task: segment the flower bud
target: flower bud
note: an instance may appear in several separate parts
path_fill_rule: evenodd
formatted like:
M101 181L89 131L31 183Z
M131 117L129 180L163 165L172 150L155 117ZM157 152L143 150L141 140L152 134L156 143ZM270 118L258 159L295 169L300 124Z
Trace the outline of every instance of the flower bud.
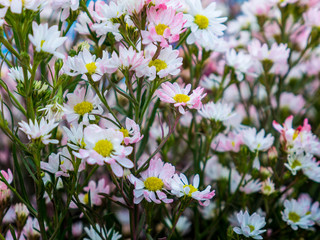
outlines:
M270 148L268 152L268 156L269 160L274 160L278 158L278 155L277 150L274 146Z
M17 225L19 229L22 229L26 222L27 218L29 214L29 212L27 208L24 204L20 203L19 203L14 206L15 211L16 215L16 219Z

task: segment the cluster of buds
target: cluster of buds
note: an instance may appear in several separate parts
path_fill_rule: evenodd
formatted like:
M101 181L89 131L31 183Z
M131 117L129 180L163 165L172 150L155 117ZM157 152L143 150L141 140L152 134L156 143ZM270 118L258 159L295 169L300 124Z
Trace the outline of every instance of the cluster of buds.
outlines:
M6 172L3 170L0 171L1 172L0 179L0 221L1 221L3 217L6 210L10 205L11 191L6 184L6 183L10 184L12 182L13 178L12 172L9 168L7 172Z

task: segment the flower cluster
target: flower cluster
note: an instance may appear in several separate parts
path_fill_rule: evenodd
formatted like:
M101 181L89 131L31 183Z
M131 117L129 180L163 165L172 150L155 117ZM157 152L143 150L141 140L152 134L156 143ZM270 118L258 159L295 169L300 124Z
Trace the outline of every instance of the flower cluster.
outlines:
M320 143L319 136L320 106L320 46L320 0L249 0L245 1L205 0L0 0L0 140L0 239L102 239L239 239L243 237L257 239L317 239L320 225L320 199L317 193L320 181Z

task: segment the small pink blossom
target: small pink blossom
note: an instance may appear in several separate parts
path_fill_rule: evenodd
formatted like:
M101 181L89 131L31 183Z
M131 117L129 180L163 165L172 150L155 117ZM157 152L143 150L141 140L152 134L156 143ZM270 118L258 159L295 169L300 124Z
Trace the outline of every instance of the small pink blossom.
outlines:
M183 13L181 12L176 14L176 11L172 8L168 8L164 5L160 5L159 7L151 7L147 12L147 18L149 22L148 26L147 31L142 31L142 37L143 39L142 44L149 44L155 42L160 42L161 47L168 47L168 43L173 43L178 41L180 34L184 31L182 29L186 21L183 18Z
M173 103L175 107L178 107L181 114L185 114L185 107L188 107L190 109L199 109L203 106L201 101L206 95L206 93L202 94L204 90L203 88L199 87L193 90L191 95L187 95L190 93L191 88L191 84L186 85L185 88L181 88L177 83L174 83L166 82L161 84L162 88L156 91L156 93L162 102Z
M229 132L227 136L223 134L219 134L213 141L211 145L211 148L216 151L221 152L226 152L230 151L234 152L238 152L240 151L240 147L243 143L243 138L241 133L233 132Z
M277 43L272 44L271 48L269 50L266 43L262 44L256 39L254 39L248 46L248 50L249 52L252 57L261 61L266 60L270 60L274 63L286 63L289 56L290 50L291 49L288 49L286 44L282 44L282 42L279 46Z
M305 12L303 16L305 23L305 25L311 27L320 27L320 10L319 6L318 8L314 7L316 8L310 8L306 13Z
M100 206L102 203L102 199L106 198L105 197L99 194L109 194L110 192L110 187L105 181L103 178L98 181L98 184L96 184L96 182L91 180L88 185L89 186L84 187L84 191L87 192L86 194L79 196L80 200L85 204L87 204L91 203L91 205Z
M133 120L127 117L126 120L125 124L125 128L120 128L115 124L113 123L116 121L112 115L111 114L107 114L107 117L112 120L112 121L105 119L101 119L100 124L101 127L104 128L112 128L118 131L122 132L124 139L124 144L127 145L136 143L142 140L143 136L140 131L140 126Z
M6 180L10 185L13 180L13 175L10 169L8 169L7 172L3 170L0 171L5 180ZM0 178L0 191L3 190L4 190L8 189L7 185L1 180L1 176Z
M169 203L173 202L173 199L168 199L167 194L170 189L170 181L175 171L175 167L169 163L165 163L160 159L151 159L150 164L148 169L140 174L142 178L142 180L139 179L132 174L128 176L129 181L135 186L134 193L134 203L138 204L144 199L149 202L153 202L159 204L162 202Z
M137 77L141 77L145 75L145 71L144 70L148 63L148 61L144 56L144 52L138 52L134 50L132 46L128 49L122 46L120 46L119 51L119 55L115 52L112 53L112 57L108 62L108 67L115 70L118 69L122 71L128 70L131 71L135 71L137 76Z

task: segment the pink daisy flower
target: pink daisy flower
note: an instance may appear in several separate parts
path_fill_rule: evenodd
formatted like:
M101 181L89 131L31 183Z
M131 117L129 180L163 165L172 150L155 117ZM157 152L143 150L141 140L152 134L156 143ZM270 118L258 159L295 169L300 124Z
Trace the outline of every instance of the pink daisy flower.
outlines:
M171 193L175 195L180 198L184 196L185 196L198 200L199 204L203 206L208 206L210 202L209 200L213 198L215 195L215 191L210 191L211 187L212 186L207 186L207 188L203 191L199 191L198 189L200 180L198 174L194 176L192 184L189 184L188 180L184 174L180 172L180 177L178 174L174 174L174 175L170 182L170 187L172 188Z
M161 159L152 159L150 162L149 168L145 171L141 173L142 180L138 179L134 175L130 174L128 177L129 181L135 186L134 193L134 203L139 204L144 198L149 202L153 202L159 204L162 202L169 203L173 202L173 199L168 199L167 196L168 190L170 190L170 186L169 183L175 171L175 167L169 163L165 163L165 165Z
M3 181L3 178L10 184L12 183L13 179L13 175L10 169L8 169L7 172L3 170L0 171L3 177L0 176L0 205L4 205L5 206L8 202L9 204L8 200L10 199L11 195L11 191Z
M91 180L88 185L84 189L84 191L88 193L79 195L80 201L84 203L84 204L88 204L91 203L91 205L100 206L102 203L102 199L105 197L99 194L101 193L108 194L110 193L110 187L105 181L105 179L100 179L98 182L98 184L94 181Z
M117 130L123 133L124 140L124 144L127 145L136 143L142 140L143 136L140 132L140 126L133 120L127 117L125 123L125 129L124 127L120 128L116 125L113 123L116 121L112 115L111 114L107 114L107 118L111 119L112 121L105 119L101 119L100 123L99 125L103 128L112 128Z
M134 165L133 162L126 156L130 155L133 149L132 147L126 147L121 144L124 139L122 132L116 130L111 128L107 129L104 129L96 125L90 125L84 129L84 137L85 149L80 149L79 153L82 158L85 159L88 164L95 164L102 165L105 163L109 164L112 170L116 176L121 177L123 176L123 167L131 169Z
M0 171L5 180L6 180L10 185L13 180L13 175L10 169L8 169L7 172L3 170ZM0 192L1 190L5 190L7 189L7 185L1 180L1 176L0 178Z
M168 43L173 43L179 41L179 35L184 31L182 29L186 21L183 18L183 13L181 12L176 14L176 10L172 8L167 8L163 3L157 7L151 7L147 12L147 16L149 23L147 31L142 31L143 44L149 44L153 42L157 42L161 43L161 47L168 47Z
M120 71L124 71L127 69L131 71L135 71L137 76L137 77L141 77L145 75L145 68L148 64L148 60L144 58L144 52L136 52L133 48L132 46L128 49L122 46L120 46L119 51L119 55L115 52L112 53L112 57L110 61L108 63L108 67L116 70L119 69Z
M203 106L202 105L201 99L205 97L207 93L203 94L202 94L204 90L203 88L199 87L193 90L192 94L188 95L191 89L191 84L186 85L185 88L181 88L177 83L173 83L167 82L161 84L162 89L157 90L156 93L160 99L162 101L175 104L174 105L174 106L179 108L179 112L182 114L186 113L185 112L185 108L183 107L187 107L190 109L199 109Z

